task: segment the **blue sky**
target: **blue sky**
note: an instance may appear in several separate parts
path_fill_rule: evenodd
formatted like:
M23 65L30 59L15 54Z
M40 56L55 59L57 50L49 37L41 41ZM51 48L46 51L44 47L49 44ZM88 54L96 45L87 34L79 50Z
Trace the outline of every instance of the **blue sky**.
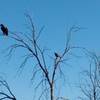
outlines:
M100 43L100 38L99 40L100 34L100 1L98 0L0 0L0 23L2 23L8 26L9 30L14 31L20 31L25 32L27 31L26 27L27 21L25 17L24 13L28 13L31 15L36 26L37 31L45 24L45 28L41 36L42 45L47 47L52 50L52 55L55 50L59 51L64 47L65 39L66 32L68 32L68 30L72 25L76 25L87 28L85 29L73 34L72 39L72 44L88 48L90 50L97 52L98 56L100 54L99 47L100 49L99 41ZM27 100L32 99L32 93L31 93L33 90L29 83L28 73L31 72L31 68L28 69L20 78L14 78L17 67L21 62L20 60L19 62L20 56L20 55L22 51L20 51L13 55L13 59L12 59L8 62L4 55L2 54L1 53L0 62L0 69L1 73L5 73L6 75L5 76L8 80L11 87L17 96L19 100L23 100L21 99ZM75 60L72 65L75 67L69 68L68 67L69 72L68 75L70 82L77 82L78 77L77 79L78 74L84 66L82 65L84 64L88 66L87 61L86 62L84 58L80 61L79 61ZM2 52L3 49L7 47L12 42L5 38L1 38L0 41L0 51ZM71 100L75 100L76 97L79 92L76 93L73 87L68 89L66 93ZM25 73L27 73L26 74L25 78L24 75ZM24 81L25 85L22 85ZM25 94L29 93L28 96ZM74 78L76 80L71 80ZM83 62L81 61L83 60L85 61ZM75 62L77 61L77 64ZM28 65L29 64L25 65L28 66ZM12 82L9 81L12 80ZM72 94L73 91L73 96Z

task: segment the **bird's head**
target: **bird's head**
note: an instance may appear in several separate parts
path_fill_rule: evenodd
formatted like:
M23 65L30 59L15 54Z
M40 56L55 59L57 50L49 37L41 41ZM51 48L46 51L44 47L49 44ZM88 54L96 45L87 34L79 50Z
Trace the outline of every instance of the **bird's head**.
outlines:
M1 24L0 25L2 27L5 25Z

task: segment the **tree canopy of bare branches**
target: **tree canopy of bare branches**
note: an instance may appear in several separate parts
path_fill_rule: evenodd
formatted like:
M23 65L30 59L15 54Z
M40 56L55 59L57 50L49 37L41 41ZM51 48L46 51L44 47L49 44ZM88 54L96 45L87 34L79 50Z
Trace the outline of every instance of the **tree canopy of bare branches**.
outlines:
M66 34L65 49L64 47L62 53L59 54L59 53L55 51L54 54L53 58L52 56L53 63L51 67L51 70L49 70L49 66L46 61L45 54L46 49L41 47L41 46L38 42L39 39L42 31L44 27L42 27L38 33L36 32L35 27L35 26L32 19L30 15L26 14L26 16L29 20L30 27L30 31L31 35L28 36L27 34L23 34L22 32L17 33L11 32L9 30L9 33L8 38L13 40L14 42L15 40L14 44L11 44L7 49L8 51L9 49L9 51L8 55L12 55L14 50L17 50L15 49L20 48L22 50L27 50L28 52L28 54L25 54L25 56L24 60L20 66L19 70L20 69L22 69L30 58L34 60L35 58L35 63L34 61L32 62L36 64L35 65L33 68L33 75L32 79L34 78L37 73L39 77L40 72L42 75L42 77L38 83L35 89L37 89L39 86L44 85L43 88L44 86L44 88L39 98L40 100L44 94L45 93L49 94L50 100L68 100L63 97L55 96L55 91L56 93L55 88L56 78L58 75L59 74L63 74L63 72L61 66L61 62L62 64L65 60L66 62L65 56L67 56L71 50L76 49L74 48L79 48L77 47L71 46L70 41L71 43L71 39L72 33L79 31L81 28L76 26L72 26L69 30L67 36ZM8 89L9 91L9 88Z
M11 90L7 82L7 81L2 78L0 78L0 100L7 100L5 99L12 100L16 100L16 98L12 91Z
M97 55L97 54L93 52L89 52L88 56L89 56L90 59L89 70L84 71L82 72L83 76L82 74L83 78L80 80L82 81L80 87L81 90L83 94L83 97L79 97L79 99L84 100L100 100L100 57L98 56Z

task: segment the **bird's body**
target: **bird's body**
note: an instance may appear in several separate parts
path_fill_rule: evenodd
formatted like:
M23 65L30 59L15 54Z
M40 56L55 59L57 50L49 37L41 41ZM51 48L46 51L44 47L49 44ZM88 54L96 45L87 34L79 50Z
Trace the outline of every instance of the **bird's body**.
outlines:
M55 51L55 57L58 57L58 55Z
M61 56L57 53L56 52L54 53L55 57L55 64L56 64L61 60Z
M54 53L56 58L60 57L58 53L54 52L56 53Z
M6 27L2 24L0 25L1 27L1 31L2 29L3 35L9 36L8 35L8 28Z

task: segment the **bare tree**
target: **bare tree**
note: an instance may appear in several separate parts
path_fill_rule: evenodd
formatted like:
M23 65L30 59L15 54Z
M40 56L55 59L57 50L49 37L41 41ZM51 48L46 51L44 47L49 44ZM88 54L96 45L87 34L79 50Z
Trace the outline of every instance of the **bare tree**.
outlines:
M16 43L9 45L11 46L6 49L9 50L9 55L12 55L12 52L18 48L25 50L29 51L27 52L29 53L24 55L26 55L24 60L21 65L19 69L22 69L25 65L25 64L31 57L34 61L32 62L36 64L35 65L33 68L33 75L32 79L34 78L36 74L41 75L42 75L42 78L40 78L40 83L39 81L36 87L36 90L39 86L43 85L44 89L43 89L41 94L39 98L40 100L44 94L47 93L48 96L48 93L50 93L49 98L50 96L50 100L61 100L59 99L68 100L63 97L58 97L60 96L55 97L55 87L56 79L59 74L63 74L62 67L61 68L61 63L65 62L66 61L65 56L67 56L71 51L71 50L75 48L73 45L72 47L70 43L71 39L71 36L73 32L78 32L76 31L80 30L80 27L74 26L72 26L68 32L67 37L66 35L67 39L65 42L65 48L63 48L63 52L59 54L58 52L55 52L53 58L52 56L53 63L51 67L47 64L45 56L46 49L41 47L40 46L38 42L39 38L44 27L42 27L40 31L38 33L36 32L34 24L31 17L30 16L26 14L26 16L29 20L29 24L32 25L28 28L30 28L31 34L29 36L26 34L20 33L22 32L17 33L9 32L8 38L10 38L17 42Z
M83 78L81 78L81 83L80 88L83 94L83 96L80 96L79 99L84 100L100 100L100 57L95 54L97 53L89 52L88 53L89 55L88 56L90 59L89 70L83 71L82 74Z
M16 100L16 98L12 91L11 90L6 80L5 80L1 78L0 81L0 100L6 100L7 99L12 100ZM3 89L4 89L4 90L3 91Z

